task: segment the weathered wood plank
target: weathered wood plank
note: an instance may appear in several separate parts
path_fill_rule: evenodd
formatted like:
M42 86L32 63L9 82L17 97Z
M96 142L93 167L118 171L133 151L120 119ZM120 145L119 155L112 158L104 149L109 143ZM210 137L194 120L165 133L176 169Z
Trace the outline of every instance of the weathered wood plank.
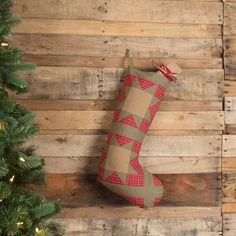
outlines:
M132 56L137 57L181 58L198 59L207 59L221 57L222 47L222 43L221 39L199 38L164 38L142 37L126 37L104 36L96 36L60 35L38 34L17 34L15 33L12 41L14 45L27 54L44 55L70 55L85 56L124 57L126 49L128 48L132 51Z
M149 135L145 137L143 145L140 154L142 156L204 156L221 156L221 135L203 136L181 136L181 138L178 136L149 136ZM77 156L99 156L101 152L101 148L105 141L106 136L102 135L39 135L28 141L28 144L36 145L38 147L37 152L39 155L51 157L56 156L60 157Z
M236 124L236 111L226 111L225 114L225 123L228 124Z
M36 121L39 126L40 130L55 130L59 129L63 130L74 129L78 130L82 129L94 129L92 130L101 129L110 129L113 111L34 111L37 117ZM175 111L169 112L159 111L155 117L150 127L151 130L162 129L190 130L224 130L224 113L221 111L189 112L185 112ZM235 119L236 117L236 111L235 113Z
M226 214L228 213L224 214L223 215L223 235L226 236L235 236L236 234L236 229L235 225L236 219L236 214L230 213L232 214Z
M40 66L72 66L77 67L75 66L82 67L96 67L109 68L107 67L115 68L119 68L124 67L124 57L112 57L92 56L94 57L88 56L77 56L69 55L71 56L61 55L40 55L24 54L24 58L26 61L30 61L35 63ZM167 64L170 62L175 62L183 69L187 68L196 69L222 69L222 58L200 59L202 60L192 59L170 58L158 58L159 63ZM133 64L136 68L147 69L154 69L152 64L145 58L137 58L133 57L132 60ZM157 59L152 57L151 57L149 61Z
M235 65L236 61L236 51L227 51L227 50L226 48L224 55L225 72L226 78L228 80L236 80L236 69Z
M222 206L222 213L236 213L236 203L223 203Z
M227 36L231 36L236 35L236 19L235 15L236 11L236 2L228 1L227 0L224 4L224 35Z
M100 205L125 206L130 206L131 204L104 187L96 181L96 175L81 175L73 173L74 174L46 174L46 180L47 188L43 189L39 187L34 186L35 189L45 195L49 199L53 199L60 198L65 206L75 207L96 206ZM219 206L220 196L220 180L219 182L220 174L218 173L201 173L199 174L164 174L158 175L165 187L165 192L161 204L163 206Z
M228 97L228 96L224 98L224 106L226 111L236 111L236 97Z
M203 136L210 135L222 135L223 130L194 130L170 129L172 130L166 129L160 129L154 130L152 129L147 132L148 135L154 135L167 136L171 136L176 135L174 136L199 135ZM103 135L107 134L109 130L89 130L85 129L81 130L69 129L57 129L55 130L39 130L39 134L42 135L99 135L103 134Z
M223 186L223 203L236 203L236 192L235 187L236 175L236 171L229 172L228 169L226 173L225 171L223 174L222 182ZM233 159L235 158L230 158ZM229 159L228 157L227 159ZM236 211L236 208L235 209Z
M225 60L224 64L225 62L225 78L226 80L230 80L235 81L236 75L236 69L235 65L236 59L234 55L233 56L234 52L236 55L236 51L231 51L228 53L226 52Z
M224 82L224 92L225 96L229 97L232 96L236 96L236 81L226 80Z
M135 3L131 0L120 0L118 5L117 1L111 0L106 1L100 0L95 1L91 0L85 0L81 1L71 0L69 5L68 1L46 0L41 0L40 4L36 4L33 0L23 0L14 2L14 14L24 17L43 18L51 18L93 20L126 21L140 21L141 18L143 22L154 22L177 23L195 23L222 24L222 11L223 7L221 2L206 2L178 1L161 1L149 0L151 1L139 0L135 1Z
M127 207L98 206L96 207L91 207L69 208L65 207L63 212L57 215L57 219L78 218L95 218L99 219L104 218L107 220L111 218L114 219L121 218L126 217L124 218L136 217L140 218L149 217L170 217L168 218L176 217L180 217L184 220L186 220L185 216L186 217L220 217L221 213L220 207L167 207L161 206L153 208L148 209L144 209L133 206ZM116 214L113 213L116 212Z
M231 125L225 124L225 132L223 133L228 134L232 134L230 135L235 134L236 134L236 125Z
M124 69L108 68L103 69L95 68L60 67L39 67L36 73L25 74L24 78L26 79L29 85L29 92L18 96L22 99L30 98L37 99L47 98L48 99L114 99L117 97L121 83L121 75ZM164 100L179 100L218 101L222 99L223 91L223 70L219 69L214 70L210 69L201 70L195 69L186 69L179 75L177 83L169 87ZM19 98L13 94L12 94L12 97Z
M186 235L192 235L196 234L199 236L219 236L222 226L221 217L197 218L189 217L181 218L183 217L159 218L144 218L134 217L136 218L118 219L107 219L103 218L99 219L87 218L83 219L79 218L75 219L76 218L54 219L49 221L53 222L58 223L67 228L65 232L67 236L79 235L90 236L112 236L110 235L122 236L126 235L133 236L137 236L148 235L152 236L163 235L175 236Z
M225 157L223 158L222 159L222 171L225 172L236 172L236 158L234 157Z
M217 25L195 24L173 24L142 22L125 22L103 21L79 20L48 19L22 18L22 24L12 29L14 33L44 34L51 34L74 35L107 36L128 36L151 37L169 37L202 38L221 38L221 25Z
M60 111L79 111L77 110L83 111L89 110L93 111L93 110L97 111L102 110L100 111L113 110L117 101L113 100L52 100L44 99L46 100L38 99L17 99L17 103L25 107L30 110L45 111L43 110ZM160 108L159 106L159 111L222 111L222 103L219 101L180 101L176 100L168 101L164 100L166 101L162 101Z
M195 173L201 173L216 172L220 171L220 158L212 156L206 157L182 157L170 156L172 157L164 156L158 156L154 157L146 156L140 156L140 164L146 169L152 173L159 174L172 174ZM44 157L45 163L46 163L45 170L48 173L75 173L77 172L81 174L96 174L99 163L100 157L85 157L73 156L71 157ZM224 163L224 169L226 169L226 163Z
M224 83L224 92L226 97L231 97L236 96L236 81L226 80Z
M224 47L226 51L231 51L231 52L236 50L236 37L234 36L227 36L224 41Z
M222 154L223 157L236 157L236 135L223 135L223 139Z
M225 109L225 134L236 134L236 97L225 97L224 101L225 101L224 105Z

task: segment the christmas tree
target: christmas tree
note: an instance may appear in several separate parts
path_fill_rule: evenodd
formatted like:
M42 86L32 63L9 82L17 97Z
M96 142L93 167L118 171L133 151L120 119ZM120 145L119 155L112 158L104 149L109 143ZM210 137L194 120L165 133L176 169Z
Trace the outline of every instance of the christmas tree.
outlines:
M63 233L58 225L47 219L61 211L60 200L50 202L45 197L34 191L33 186L38 185L45 187L44 159L35 154L35 147L25 145L25 142L37 134L38 128L35 123L35 115L9 97L9 91L13 91L17 94L27 92L27 83L19 74L20 71L31 71L35 69L35 65L23 62L22 56L22 52L18 49L10 45L11 33L11 27L19 23L21 19L12 15L11 10L12 0L0 0L0 96L0 235L7 236L15 235L19 236L50 235L62 235Z

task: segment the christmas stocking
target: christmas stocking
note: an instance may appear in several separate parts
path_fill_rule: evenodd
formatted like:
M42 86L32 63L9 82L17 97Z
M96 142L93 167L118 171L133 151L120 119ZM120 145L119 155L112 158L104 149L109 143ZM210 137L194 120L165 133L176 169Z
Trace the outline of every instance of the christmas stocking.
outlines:
M113 114L112 125L106 137L104 146L102 150L98 172L97 180L108 189L125 199L139 206L147 208L157 205L164 193L164 189L161 181L156 177L142 167L139 163L139 152L146 134L159 107L166 90L172 81L176 81L176 76L181 70L177 64L173 63L166 65L157 65L154 61L153 63L157 68L158 72L147 72L138 70L133 68L128 56L129 66L124 70L123 81L117 100L117 106Z

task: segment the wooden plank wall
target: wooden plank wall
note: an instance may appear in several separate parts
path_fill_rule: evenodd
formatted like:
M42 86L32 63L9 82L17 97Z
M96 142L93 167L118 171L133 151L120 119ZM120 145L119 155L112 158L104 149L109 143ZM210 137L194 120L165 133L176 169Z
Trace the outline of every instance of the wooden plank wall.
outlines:
M224 5L231 11L235 8L236 1L229 6L218 0L157 0L42 0L38 2L31 0L15 1L14 12L23 18L22 24L14 29L13 43L25 52L25 59L37 63L39 69L33 74L24 74L29 84L29 93L19 96L12 94L19 102L35 112L40 130L40 135L28 142L37 146L37 153L45 157L48 189L37 189L51 199L60 198L65 206L64 212L54 219L66 225L66 235L129 235L139 236L148 235L157 236L198 235L206 236L220 235L222 231L221 202L221 173L222 139L225 146L223 168L228 171L224 177L226 184L223 209L227 213L235 201L235 194L232 182L234 174L230 166L227 170L227 163L235 163L234 158L235 150L232 146L236 139L232 133L223 136L225 118L228 132L233 131L236 124L236 102L233 89L234 83L233 53L235 49L235 40L232 35L234 27L225 28L230 39L225 38L225 58L223 58L223 45L222 36ZM166 188L166 193L159 207L146 210L135 207L121 199L98 184L95 179L98 160L105 135L110 127L110 120L121 79L120 75L125 65L124 57L126 48L130 48L135 68L153 71L151 59L165 63L173 61L179 64L184 70L175 85L170 87L142 147L141 162L147 169L161 178ZM224 79L223 60L229 61L226 71L228 75L225 85L231 111L227 111L225 117L223 109ZM230 214L231 220L225 220L229 226L233 219ZM230 24L235 20L228 17Z
M223 199L222 203L223 221L223 227L224 235L229 236L236 235L235 221L236 221L236 164L236 107L235 109L236 101L236 15L236 1L228 0L224 2L224 33L223 37L224 41L224 62L225 74L224 91L225 97L224 101L225 111L225 133L223 137L222 163L223 179Z

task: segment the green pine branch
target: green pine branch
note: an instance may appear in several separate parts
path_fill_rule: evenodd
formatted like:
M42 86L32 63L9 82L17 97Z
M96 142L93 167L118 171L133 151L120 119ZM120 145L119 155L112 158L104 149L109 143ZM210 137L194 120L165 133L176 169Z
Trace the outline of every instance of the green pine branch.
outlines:
M35 124L36 118L35 114L18 104L9 96L8 91L10 90L18 94L27 92L28 88L27 82L23 77L23 72L32 71L37 67L32 63L27 63L22 60L22 52L18 49L11 45L11 27L20 23L20 18L12 15L11 10L12 0L0 0L0 236L59 236L63 235L63 231L60 225L46 221L51 217L61 211L60 200L49 201L42 195L34 190L34 185L38 185L41 187L46 187L45 180L45 173L44 168L45 164L44 159L36 154L36 147L24 145L26 141L35 136L38 132L38 126Z
M7 175L9 171L8 166L5 160L4 159L0 159L0 178L1 178Z

